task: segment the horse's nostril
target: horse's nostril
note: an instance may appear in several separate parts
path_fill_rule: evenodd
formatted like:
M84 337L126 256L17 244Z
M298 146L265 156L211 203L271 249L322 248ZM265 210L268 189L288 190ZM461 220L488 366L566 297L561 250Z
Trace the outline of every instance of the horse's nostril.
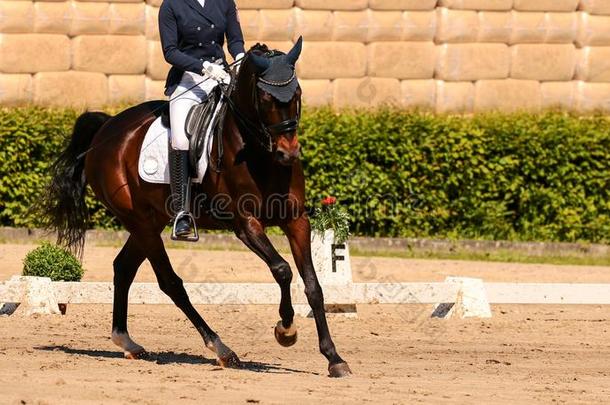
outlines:
M275 161L281 164L286 165L291 165L295 160L295 159L299 157L293 154L289 153L282 149L278 148L275 152L274 155Z
M284 161L288 159L288 156L284 151L278 150L275 153L275 157L277 161Z

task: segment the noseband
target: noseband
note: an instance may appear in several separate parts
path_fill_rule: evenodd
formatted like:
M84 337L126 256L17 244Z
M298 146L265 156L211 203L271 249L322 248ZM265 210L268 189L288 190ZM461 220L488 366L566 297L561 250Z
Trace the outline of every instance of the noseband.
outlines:
M297 100L297 114L295 118L285 120L279 123L270 125L265 124L261 114L258 90L255 82L252 94L252 101L256 114L256 122L253 122L240 110L232 99L230 91L225 97L241 128L245 133L250 133L255 140L268 152L272 152L273 148L273 137L281 133L290 132L294 132L298 129L301 113L301 99ZM269 85L276 86L283 86L295 79L295 73L287 82L274 82L258 77L257 80ZM237 81L236 73L231 70L231 90L233 89Z

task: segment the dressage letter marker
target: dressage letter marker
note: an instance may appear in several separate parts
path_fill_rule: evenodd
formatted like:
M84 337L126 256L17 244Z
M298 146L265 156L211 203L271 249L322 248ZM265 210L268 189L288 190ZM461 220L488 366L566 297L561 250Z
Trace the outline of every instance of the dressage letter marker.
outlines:
M335 273L337 272L336 266L336 262L345 260L345 257L336 255L336 251L337 249L344 250L346 249L346 244L342 243L344 244L332 244L332 272Z
M312 258L318 279L324 290L330 287L338 286L340 288L349 289L353 284L351 265L349 255L349 248L347 243L335 244L334 230L327 230L322 234L312 231L311 244ZM327 313L338 313L347 316L356 316L356 306L354 302L347 304L327 304L325 307ZM295 314L308 317L312 315L309 305L294 305ZM304 288L302 280L298 279L297 284L299 287ZM339 255L336 254L338 250L343 252Z

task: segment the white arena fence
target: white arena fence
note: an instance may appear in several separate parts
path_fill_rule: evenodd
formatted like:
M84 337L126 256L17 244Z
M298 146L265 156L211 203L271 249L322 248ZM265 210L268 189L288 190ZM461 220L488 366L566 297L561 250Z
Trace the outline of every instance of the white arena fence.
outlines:
M323 285L326 305L353 306L360 304L458 304L460 317L491 317L490 304L610 304L610 284L525 283L484 283L477 279L451 278L445 282L435 283L353 283L349 285ZM25 303L28 313L48 313L48 308L59 303L82 304L112 304L114 284L107 282L52 282L48 278L25 277L15 277L11 280L0 283L0 303ZM280 290L276 283L184 283L193 305L280 305ZM129 298L130 304L172 304L171 300L161 291L156 283L133 283ZM291 289L294 307L305 306L307 302L301 283L294 283ZM446 317L449 313L441 313L439 317Z
M319 279L324 291L325 303L339 312L355 315L357 304L436 304L431 315L444 318L455 314L461 317L491 317L490 304L610 304L610 284L550 283L486 283L479 279L456 277L449 277L443 282L401 282L353 283L348 244L334 244L334 236L330 230L323 235L313 236L312 241L312 255ZM57 303L76 304L112 304L114 285L109 282L53 282L47 278L15 276L9 280L0 283L0 312L10 313L16 309L16 303L21 303L24 313L57 313ZM193 305L280 305L280 287L274 283L184 283ZM172 304L171 300L161 291L156 283L134 283L130 288L129 302L133 304ZM291 289L292 299L297 314L307 315L309 311L301 280L293 284ZM4 303L14 304L1 306Z

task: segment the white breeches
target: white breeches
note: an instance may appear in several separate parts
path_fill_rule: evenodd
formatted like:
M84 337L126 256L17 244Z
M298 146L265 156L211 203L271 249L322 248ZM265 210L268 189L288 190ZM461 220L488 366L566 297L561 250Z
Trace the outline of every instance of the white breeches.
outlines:
M202 102L218 84L215 80L209 79L197 86L194 86L206 79L204 76L190 72L184 72L180 83L174 92L170 97L170 111L171 133L171 144L173 149L182 150L189 150L189 141L186 134L185 127L186 119L191 107ZM187 91L191 86L193 88Z

